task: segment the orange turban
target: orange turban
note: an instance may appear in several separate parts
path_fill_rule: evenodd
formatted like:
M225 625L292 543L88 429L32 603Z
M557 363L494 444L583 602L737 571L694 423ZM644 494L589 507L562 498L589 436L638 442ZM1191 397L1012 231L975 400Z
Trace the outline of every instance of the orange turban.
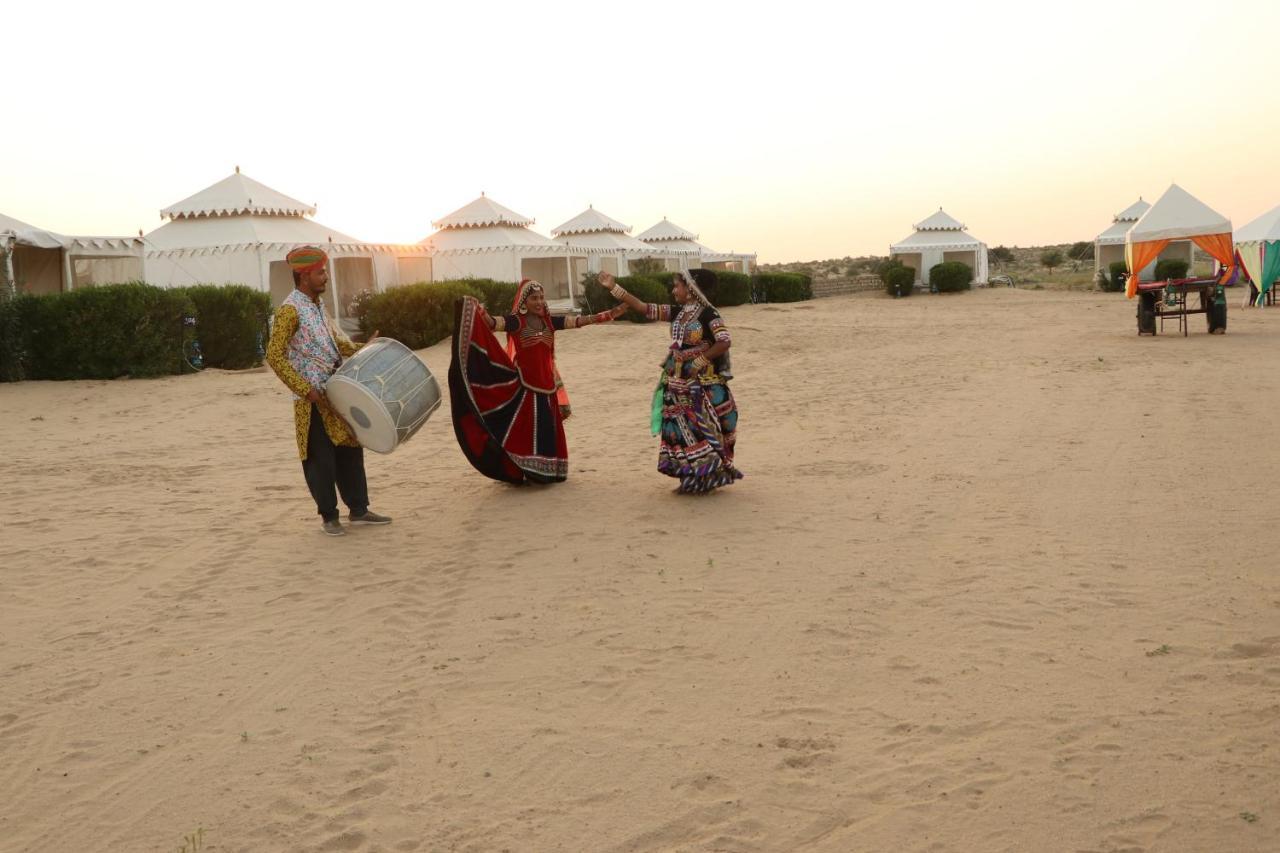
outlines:
M327 264L328 257L323 250L315 246L303 246L294 249L287 254L286 261L294 272L304 273L320 269Z

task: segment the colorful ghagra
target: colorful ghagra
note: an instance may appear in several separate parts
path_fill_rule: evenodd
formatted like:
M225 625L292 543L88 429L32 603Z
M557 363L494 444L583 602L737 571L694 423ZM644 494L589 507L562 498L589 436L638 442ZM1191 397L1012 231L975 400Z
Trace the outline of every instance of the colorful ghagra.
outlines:
M452 415L456 437L464 454L476 469L490 478L512 483L547 483L564 481L568 473L567 448L561 412L556 399L559 381L554 362L554 331L566 328L566 318L547 316L543 323L531 322L530 314L511 314L496 320L515 342L514 361L488 325L478 302L459 299L455 306L455 320L449 380Z
M727 383L732 377L727 353L708 364L700 373L692 360L709 349L714 341L731 341L729 332L716 308L692 301L683 307L650 304L647 311L649 319L671 321L672 344L664 362L658 390L661 394L659 471L680 481L680 492L700 493L731 484L744 476L733 463L738 415L735 401Z

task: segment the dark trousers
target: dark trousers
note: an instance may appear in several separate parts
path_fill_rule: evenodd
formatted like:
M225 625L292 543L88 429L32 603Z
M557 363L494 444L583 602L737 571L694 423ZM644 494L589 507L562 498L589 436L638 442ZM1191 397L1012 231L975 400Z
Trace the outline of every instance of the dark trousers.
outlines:
M353 515L361 515L367 510L369 503L366 477L363 460L363 448L335 446L325 430L321 415L313 403L311 409L306 460L302 461L303 472L310 492L316 503L318 513L326 520L337 519L339 514L337 504L338 492Z

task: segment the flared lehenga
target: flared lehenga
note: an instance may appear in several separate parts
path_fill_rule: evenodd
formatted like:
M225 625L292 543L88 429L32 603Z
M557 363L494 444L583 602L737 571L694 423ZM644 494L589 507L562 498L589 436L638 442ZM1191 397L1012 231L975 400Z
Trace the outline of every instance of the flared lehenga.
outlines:
M728 383L731 373L727 354L699 369L693 359L708 350L713 341L730 341L729 334L718 312L708 304L674 311L671 306L651 305L648 312L652 319L671 321L672 345L664 362L658 391L661 395L660 421L655 425L660 438L658 471L680 481L679 492L704 493L735 482L745 476L734 464L738 410Z
M533 384L538 377L555 376L553 363L544 366L540 359L551 359L550 349L545 354L530 347L528 354L513 361L486 322L479 304L467 299L456 302L451 364L448 375L454 433L465 456L477 470L489 478L511 483L551 483L565 480L568 472L567 446L554 377L543 390ZM518 365L520 359L538 360L535 370L523 371Z

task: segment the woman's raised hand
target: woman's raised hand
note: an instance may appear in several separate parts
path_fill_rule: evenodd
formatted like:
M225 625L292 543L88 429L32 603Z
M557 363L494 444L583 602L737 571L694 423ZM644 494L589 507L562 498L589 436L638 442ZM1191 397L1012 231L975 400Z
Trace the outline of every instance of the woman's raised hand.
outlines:
M603 271L598 274L598 281L601 287L609 291L616 283L615 277L608 272Z

